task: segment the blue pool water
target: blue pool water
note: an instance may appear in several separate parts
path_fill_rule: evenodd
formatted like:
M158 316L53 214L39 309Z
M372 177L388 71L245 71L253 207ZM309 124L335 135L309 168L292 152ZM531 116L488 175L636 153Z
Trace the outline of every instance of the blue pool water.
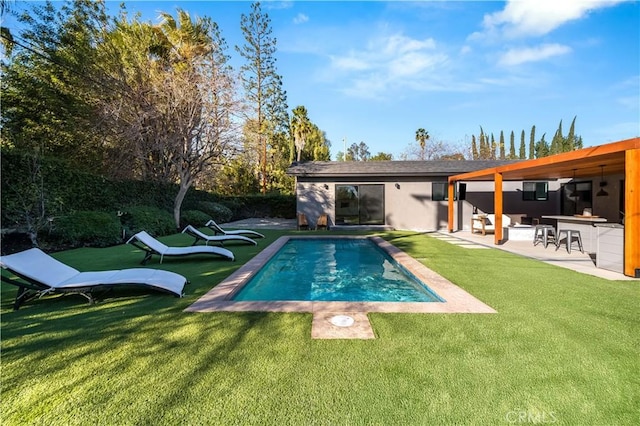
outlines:
M407 271L374 243L367 239L290 239L232 299L238 301L341 301L426 302L443 302L436 294Z

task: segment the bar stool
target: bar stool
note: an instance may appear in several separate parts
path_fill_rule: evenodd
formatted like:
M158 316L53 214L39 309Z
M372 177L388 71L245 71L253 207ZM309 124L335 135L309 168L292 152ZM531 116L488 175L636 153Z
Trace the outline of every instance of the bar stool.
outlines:
M555 229L552 225L544 224L539 224L535 226L533 245L534 243L534 247L538 242L542 242L545 248L547 247L550 240L557 244L557 241Z
M571 254L571 249L573 242L574 237L578 244L579 250L580 248L581 253L584 253L581 237L580 231L571 229L562 229L558 231L558 235L556 241L556 251L558 250L561 244L562 236L564 234L566 234L566 244L567 252Z

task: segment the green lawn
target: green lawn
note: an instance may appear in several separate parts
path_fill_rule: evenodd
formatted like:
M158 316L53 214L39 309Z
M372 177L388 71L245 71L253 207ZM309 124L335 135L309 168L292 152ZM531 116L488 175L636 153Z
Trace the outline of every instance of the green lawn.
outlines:
M393 232L379 234L498 311L494 314L370 314L376 340L311 340L311 314L255 313L184 313L185 308L284 232L268 231L257 247L227 245L237 255L237 262L199 258L166 259L160 266L155 259L147 265L180 273L192 280L183 299L144 291L119 291L97 304L89 305L79 296L52 297L28 303L15 313L11 307L16 287L2 284L1 349L1 425L169 424L270 424L279 425L326 424L435 424L543 424L600 425L637 424L640 402L639 348L640 286L639 281L607 281L496 250L468 250L420 234ZM126 245L103 249L82 249L56 253L55 257L81 270L136 267L143 256L133 247ZM169 244L191 244L185 235L176 235L162 239Z

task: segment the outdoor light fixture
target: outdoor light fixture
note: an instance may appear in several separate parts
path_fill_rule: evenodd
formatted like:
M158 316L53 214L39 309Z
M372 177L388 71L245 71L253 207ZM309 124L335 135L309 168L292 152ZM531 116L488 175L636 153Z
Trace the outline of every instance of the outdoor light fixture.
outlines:
M571 193L570 192L569 197L578 197L577 185L575 181L576 177L576 170L578 169L573 169L573 180L572 178L573 184L573 189Z
M607 184L607 183L608 182L604 181L603 174L604 165L600 165L601 169L601 174L600 189L596 194L596 196L606 196L610 195L606 192L604 188Z
M325 190L328 190L329 189L329 185L327 184L325 184L323 185Z
M399 183L395 183L395 185L396 189L400 189L400 184Z

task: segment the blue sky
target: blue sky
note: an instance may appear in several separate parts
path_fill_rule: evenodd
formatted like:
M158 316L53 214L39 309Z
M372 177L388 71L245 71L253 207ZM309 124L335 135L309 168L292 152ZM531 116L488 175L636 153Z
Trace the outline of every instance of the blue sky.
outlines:
M306 1L262 1L262 10L268 13L277 42L277 69L282 76L290 110L299 105L305 106L312 121L325 132L332 145L332 157L347 144L365 142L373 155L379 152L393 153L395 160L415 141L415 131L422 126L434 139L456 147L468 146L472 134L478 134L480 126L497 137L503 129L507 141L511 131L515 131L517 148L523 128L528 139L531 126L535 125L538 138L545 132L549 142L562 119L565 135L573 117L577 115L576 130L588 146L640 136L640 3L629 1L520 0L515 2L451 1L394 2ZM233 65L239 68L241 59L233 47L244 43L240 27L240 15L250 13L250 2L242 1L125 1L129 13L140 11L145 20L156 22L157 11L174 12L179 7L196 16L208 16L217 22L230 47ZM120 1L109 2L115 12Z

